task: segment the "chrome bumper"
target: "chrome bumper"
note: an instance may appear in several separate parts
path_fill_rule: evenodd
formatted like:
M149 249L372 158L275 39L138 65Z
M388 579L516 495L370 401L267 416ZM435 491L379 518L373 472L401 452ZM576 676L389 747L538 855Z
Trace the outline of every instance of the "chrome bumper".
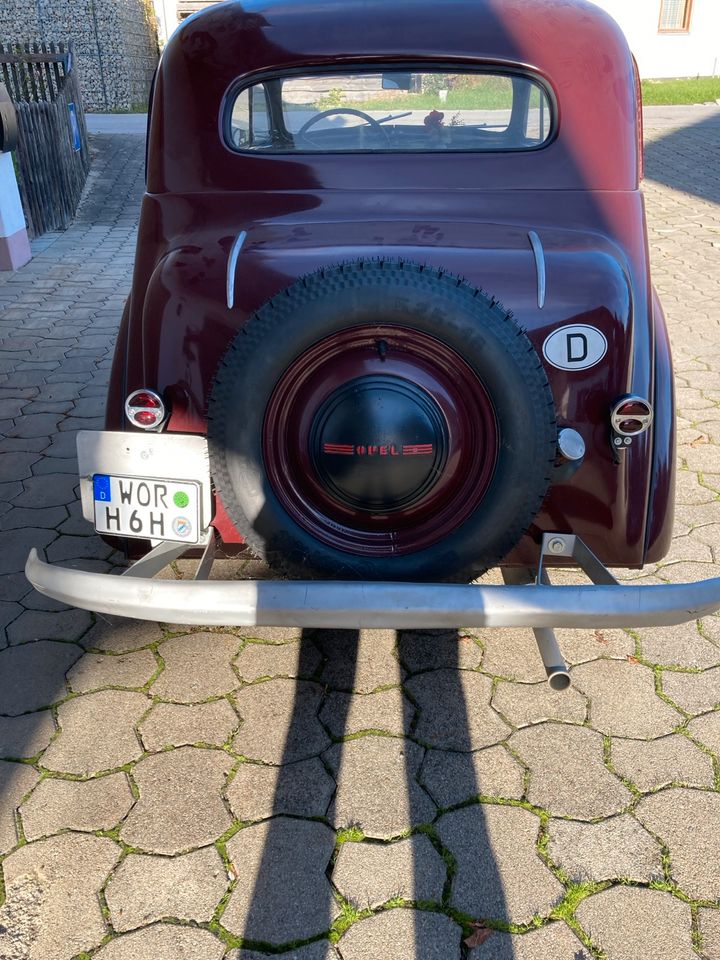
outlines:
M40 593L74 606L105 614L148 620L210 626L291 626L303 628L360 628L415 629L474 627L489 628L607 628L669 626L704 617L720 609L720 578L690 584L638 586L622 585L553 586L546 584L497 586L371 582L297 581L169 581L137 576L115 576L79 571L47 564L32 549L26 565L26 577Z

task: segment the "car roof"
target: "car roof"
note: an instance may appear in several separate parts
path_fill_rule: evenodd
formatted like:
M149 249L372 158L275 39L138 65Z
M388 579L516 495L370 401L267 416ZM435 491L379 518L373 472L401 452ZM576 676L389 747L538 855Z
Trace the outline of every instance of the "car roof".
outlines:
M278 72L361 63L421 62L511 65L530 68L544 78L558 99L560 149L547 147L555 165L544 178L547 185L573 187L573 168L578 186L594 189L632 189L637 185L638 153L636 84L632 58L622 31L609 15L586 0L339 0L230 0L210 6L187 20L169 40L159 70L151 132L151 179L157 174L157 188L178 189L181 183L171 186L155 151L174 145L174 173L184 173L186 181L211 170L233 162L215 149L224 103L236 84L269 71ZM542 181L542 160L536 168Z

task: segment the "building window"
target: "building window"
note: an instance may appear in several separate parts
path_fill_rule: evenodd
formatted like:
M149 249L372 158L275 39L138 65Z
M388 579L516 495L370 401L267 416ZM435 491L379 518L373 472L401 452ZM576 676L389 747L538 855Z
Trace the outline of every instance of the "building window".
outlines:
M659 33L676 33L689 31L692 12L692 0L661 0L660 7Z

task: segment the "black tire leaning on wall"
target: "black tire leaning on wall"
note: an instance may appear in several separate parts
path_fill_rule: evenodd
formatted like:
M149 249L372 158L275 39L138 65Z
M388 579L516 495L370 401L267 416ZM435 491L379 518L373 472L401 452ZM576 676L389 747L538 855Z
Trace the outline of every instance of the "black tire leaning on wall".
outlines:
M412 263L389 260L363 260L327 268L300 279L262 306L232 343L219 367L208 405L208 434L212 475L229 515L255 554L286 575L302 578L469 582L499 562L510 551L536 517L550 484L557 444L557 428L554 405L544 368L531 342L511 315L493 298L451 274ZM485 492L472 514L439 541L400 556L361 556L321 541L291 517L268 480L263 453L265 418L276 384L302 355L333 334L375 324L415 330L446 345L471 368L491 400L497 428L496 461Z

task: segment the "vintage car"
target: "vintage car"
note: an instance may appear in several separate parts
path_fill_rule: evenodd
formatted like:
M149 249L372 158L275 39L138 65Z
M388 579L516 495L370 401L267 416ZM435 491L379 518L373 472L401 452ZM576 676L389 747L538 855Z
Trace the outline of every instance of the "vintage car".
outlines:
M551 628L668 624L694 618L720 606L720 581L670 586L619 585L606 567L639 568L666 555L671 539L674 487L674 409L671 355L663 312L651 284L643 200L641 98L636 66L615 21L586 0L328 0L322 4L230 0L189 19L169 41L156 76L149 120L147 176L132 290L121 324L107 404L107 431L79 434L78 449L84 514L101 533L152 550L118 578L48 566L32 553L26 574L39 591L105 613L199 624L362 627L527 626L534 629L555 686L568 682ZM282 576L266 582L209 580L214 557L248 548ZM194 583L152 579L154 574L193 547L200 559ZM548 567L579 565L594 584L551 586ZM470 583L493 567L501 567L506 585Z

